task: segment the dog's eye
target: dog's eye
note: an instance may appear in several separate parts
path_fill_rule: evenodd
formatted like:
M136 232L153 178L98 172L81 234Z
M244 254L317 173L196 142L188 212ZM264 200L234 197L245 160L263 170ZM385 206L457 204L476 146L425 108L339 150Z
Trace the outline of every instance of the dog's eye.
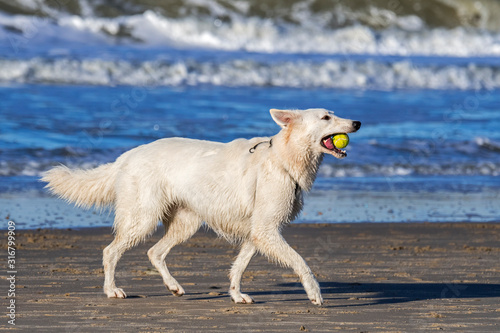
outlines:
M322 120L327 120L327 121L331 119L332 118L328 115L326 115L322 117Z

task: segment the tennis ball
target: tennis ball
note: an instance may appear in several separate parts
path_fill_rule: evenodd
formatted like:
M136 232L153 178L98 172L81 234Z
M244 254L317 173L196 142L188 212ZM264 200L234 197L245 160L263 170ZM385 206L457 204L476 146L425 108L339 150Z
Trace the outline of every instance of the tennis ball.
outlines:
M337 134L333 136L332 135L332 140L336 148L337 148L341 149L346 147L349 143L349 138L347 134Z

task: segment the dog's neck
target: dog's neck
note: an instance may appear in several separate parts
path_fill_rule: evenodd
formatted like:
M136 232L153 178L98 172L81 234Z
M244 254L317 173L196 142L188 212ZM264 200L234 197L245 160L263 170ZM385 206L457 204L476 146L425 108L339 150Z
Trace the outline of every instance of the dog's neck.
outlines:
M302 190L307 191L311 189L316 177L317 172L323 159L323 154L321 153L314 152L309 142L304 141L302 142L293 140L292 132L293 128L285 128L272 138L273 143L272 148L279 157L279 160L283 168L299 186Z

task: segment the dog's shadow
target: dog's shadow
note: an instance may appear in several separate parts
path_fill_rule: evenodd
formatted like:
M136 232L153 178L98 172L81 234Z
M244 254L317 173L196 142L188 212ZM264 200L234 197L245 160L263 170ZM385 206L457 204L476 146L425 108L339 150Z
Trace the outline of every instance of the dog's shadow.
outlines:
M326 307L340 307L363 306L382 304L395 304L415 301L452 298L459 299L482 298L500 297L500 284L459 283L355 283L323 282L320 285L324 300L327 302ZM258 291L246 290L250 296L280 295L300 295L299 299L295 297L286 301L302 301L308 299L300 283L285 283L283 284L278 284L279 290L272 291ZM284 299L275 299L267 300L259 297L256 303L261 304L285 301ZM349 302L349 304L337 305L328 305L328 301L334 301L343 300L358 301L355 303ZM212 297L189 297L193 300L229 297L226 294Z
M320 287L325 300L342 299L348 299L360 301L360 304L352 304L347 306L361 306L381 304L393 304L424 300L454 298L458 299L475 298L483 298L500 297L500 284L460 283L355 283L321 282ZM302 287L299 283L286 283L277 285L282 288L290 288L290 290L284 290L277 293L284 294L304 294ZM263 294L274 294L271 292L258 292L253 295Z

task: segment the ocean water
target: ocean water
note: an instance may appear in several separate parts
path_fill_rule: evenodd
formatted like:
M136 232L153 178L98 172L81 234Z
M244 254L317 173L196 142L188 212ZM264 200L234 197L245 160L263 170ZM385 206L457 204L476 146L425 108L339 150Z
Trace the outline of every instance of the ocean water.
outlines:
M19 228L57 228L111 225L112 215L76 209L48 195L39 180L42 173L59 162L74 167L87 168L110 162L130 148L165 137L179 136L227 142L235 138L274 135L279 129L269 116L269 108L297 108L324 107L343 117L359 120L364 124L359 132L351 135L347 159L325 158L314 187L307 196L300 222L415 222L466 221L480 222L499 221L500 169L500 1L379 1L363 2L318 0L314 1L264 2L245 0L234 2L208 0L161 2L130 0L111 7L103 2L16 0L0 8L0 216L15 220Z

